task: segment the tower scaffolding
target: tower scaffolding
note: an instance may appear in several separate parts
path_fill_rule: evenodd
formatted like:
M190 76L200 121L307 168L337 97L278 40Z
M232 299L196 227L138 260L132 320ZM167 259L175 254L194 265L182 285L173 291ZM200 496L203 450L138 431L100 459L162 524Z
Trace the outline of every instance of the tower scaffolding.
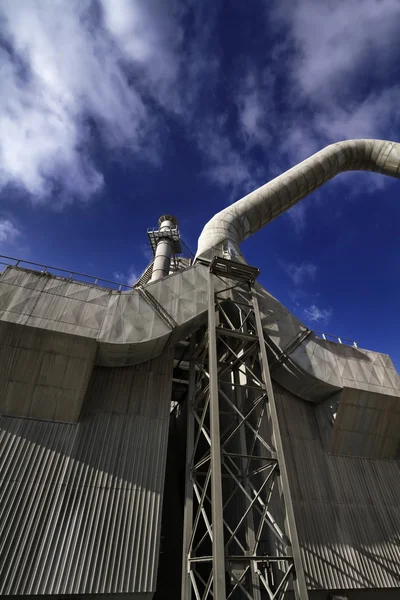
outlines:
M208 324L200 336L192 336L189 380L182 585L182 600L235 599L260 600L267 597L271 600L287 599L289 593L302 600L308 598L274 396L272 387L257 295L253 285L259 273L259 269L216 256L209 265L208 288ZM225 281L226 287L216 293L214 285L216 278Z

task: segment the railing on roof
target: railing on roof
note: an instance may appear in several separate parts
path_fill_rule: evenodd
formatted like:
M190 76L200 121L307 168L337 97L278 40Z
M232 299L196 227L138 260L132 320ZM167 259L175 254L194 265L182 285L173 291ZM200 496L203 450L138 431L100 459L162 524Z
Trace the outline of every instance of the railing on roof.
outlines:
M25 260L7 256L0 255L0 265L20 267L23 268L30 268L35 267L31 270L40 270L41 274L46 274L46 273L57 276L65 276L58 273L64 273L69 275L64 278L82 283L86 283L92 285L99 285L102 287L110 287L109 283L116 288L110 288L120 291L124 289L128 290L133 289L134 286L97 277L77 272ZM24 267L24 265L29 265L29 267ZM55 274L53 271L59 272ZM104 283L109 285L101 285Z
M313 332L319 337L325 340L329 341L333 341L337 343L354 346L354 348L358 348L358 342L351 340L347 338L341 337L331 334L329 334L317 331Z

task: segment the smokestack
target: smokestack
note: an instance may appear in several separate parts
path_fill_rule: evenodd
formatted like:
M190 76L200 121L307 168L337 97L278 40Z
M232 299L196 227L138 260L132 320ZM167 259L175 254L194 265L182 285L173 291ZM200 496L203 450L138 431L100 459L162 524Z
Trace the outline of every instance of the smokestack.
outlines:
M178 226L178 222L176 218L170 215L162 215L158 220L159 228L160 229L152 231L151 238L152 246L155 247L155 255L151 280L151 282L156 281L169 274L170 270L171 259L175 252L176 242L179 238Z

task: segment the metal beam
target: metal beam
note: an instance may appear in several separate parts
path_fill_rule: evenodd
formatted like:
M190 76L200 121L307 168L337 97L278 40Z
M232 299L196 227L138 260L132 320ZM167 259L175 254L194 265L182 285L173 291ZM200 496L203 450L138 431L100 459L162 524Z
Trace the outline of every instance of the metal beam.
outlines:
M213 261L208 276L208 327L191 351L192 360L189 380L191 420L188 419L185 516L184 523L184 563L181 600L230 600L261 600L264 596L272 600L284 600L293 587L297 599L308 599L300 553L276 407L269 370L260 314L253 283L258 270L243 264L238 265L218 259ZM218 300L214 285L214 277L229 279L230 299L224 305ZM229 329L222 327L222 323L228 323Z
M212 510L213 544L213 587L214 597L220 600L226 600L225 571L224 536L223 521L222 481L221 472L221 459L220 436L218 379L217 362L216 331L216 319L213 275L210 270L208 275L209 279L208 286L208 318L209 344L210 410L211 456L211 488Z
M194 436L194 422L193 407L195 388L195 363L193 357L195 346L195 333L190 338L190 355L191 359L189 365L189 386L187 400L187 424L186 447L185 484L184 516L183 535L183 552L181 600L191 600L191 583L188 565L189 546L192 533L193 511L193 487L191 479L191 462L193 454Z
M280 477L285 503L288 532L291 541L295 570L296 570L295 589L297 597L302 600L308 599L308 593L305 578L300 549L290 487L286 464L275 399L268 363L260 312L257 298L253 289L252 293L257 332L260 340L260 352L263 377L267 390L269 402L268 404L272 428L272 439L275 447L279 465Z

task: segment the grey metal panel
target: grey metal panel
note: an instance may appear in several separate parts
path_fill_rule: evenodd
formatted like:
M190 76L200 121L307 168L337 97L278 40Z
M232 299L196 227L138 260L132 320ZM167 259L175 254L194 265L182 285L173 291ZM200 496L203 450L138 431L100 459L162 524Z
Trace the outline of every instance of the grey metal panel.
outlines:
M400 398L396 396L380 394L368 391L344 388L340 396L331 438L330 451L335 454L356 455L365 457L389 459L396 458L398 449L400 445Z
M132 292L117 294L113 294L110 298L103 324L99 333L99 341L104 342L121 344L138 343L148 340L152 340L169 334L171 329L140 294L136 289Z
M47 274L38 273L15 267L8 267L1 276L0 297L1 321L16 322L37 328L55 331L92 338L97 338L112 291L107 289L82 283L72 283L66 279Z
M119 368L95 368L87 394L83 413L78 424L66 424L9 417L1 417L0 425L0 594L90 594L154 592L156 580L171 387L172 354L168 352L161 357L135 367Z
M324 426L328 429L332 427L329 421L329 411L302 401L275 384L277 400L298 530L308 585L311 589L400 588L400 469L396 461L370 459L328 455L324 448Z
M8 266L1 275L1 281L11 285L27 288L34 290L42 290L46 284L47 278L36 271Z
M383 394L400 396L400 379L388 355L373 352L318 338L312 331L292 350L286 351L297 338L307 332L307 328L276 299L259 285L256 288L262 316L263 327L270 346L281 360L271 371L273 378L287 389L308 401L317 402L344 387L366 390Z
M152 282L147 285L146 288L158 302L174 319L180 326L196 317L201 313L206 311L208 306L207 297L207 269L201 265L199 269L187 269L164 279L160 282ZM222 283L217 287L222 288Z
M66 421L76 421L79 416L83 400L94 363L96 346L95 340L64 334L55 335L53 332L0 321L0 414Z
M33 309L30 314L30 317L44 319L57 322L65 323L76 326L78 335L80 328L84 329L83 335L87 334L86 330L93 329L96 336L100 328L104 317L105 308L97 304L91 304L85 301L56 295L54 294L43 292L37 300Z
M199 327L204 321L206 313L206 284L207 266L198 264L145 286L145 290L122 293L14 267L8 267L0 280L0 320L18 322L37 328L83 336L97 340L97 364L119 366L137 363L157 355ZM387 356L323 340L308 332L306 327L277 300L257 284L256 289L262 315L262 321L271 349L280 360L272 371L273 378L296 394L310 401L318 402L345 386L390 395L400 396L400 379ZM293 343L304 334L308 335L293 347Z

